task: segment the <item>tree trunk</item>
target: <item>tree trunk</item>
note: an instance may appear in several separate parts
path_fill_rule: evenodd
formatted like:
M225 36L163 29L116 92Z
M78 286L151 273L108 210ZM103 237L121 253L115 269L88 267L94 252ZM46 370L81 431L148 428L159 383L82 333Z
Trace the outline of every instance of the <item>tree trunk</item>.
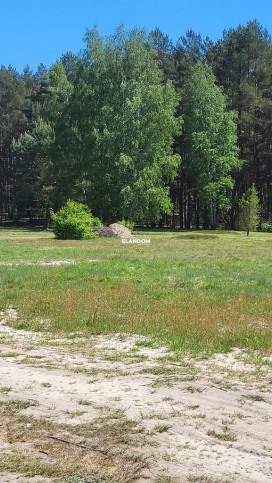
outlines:
M183 218L184 213L183 212L184 208L183 203L183 183L181 182L179 189L179 213L180 225L180 229L183 229L184 225Z
M43 229L46 230L48 230L50 226L50 215L51 209L50 204L47 204L46 209L46 215Z
M217 226L216 213L216 206L215 202L211 201L210 209L211 213L211 229L215 230Z
M188 192L187 199L186 213L185 224L185 228L187 229L191 229L191 202L190 195Z
M200 222L199 223L199 218L200 214L199 213L200 209L199 204L199 199L196 194L195 204L196 206L195 221L196 219L196 229L199 230Z

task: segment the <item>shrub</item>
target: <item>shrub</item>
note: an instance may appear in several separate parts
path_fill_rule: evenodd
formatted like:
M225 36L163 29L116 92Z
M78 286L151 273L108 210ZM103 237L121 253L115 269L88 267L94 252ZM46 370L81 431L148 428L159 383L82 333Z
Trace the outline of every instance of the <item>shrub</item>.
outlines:
M94 238L98 235L93 231L93 227L101 224L98 218L93 217L87 206L83 204L68 200L66 204L56 213L52 215L53 226L53 231L57 239L89 239Z
M134 223L130 221L124 220L124 219L120 221L117 221L117 223L124 226L130 230L131 232L134 228Z
M103 225L98 217L92 217L92 226L95 227L103 226Z
M271 223L267 222L262 222L261 225L261 231L267 232L270 231L271 225Z

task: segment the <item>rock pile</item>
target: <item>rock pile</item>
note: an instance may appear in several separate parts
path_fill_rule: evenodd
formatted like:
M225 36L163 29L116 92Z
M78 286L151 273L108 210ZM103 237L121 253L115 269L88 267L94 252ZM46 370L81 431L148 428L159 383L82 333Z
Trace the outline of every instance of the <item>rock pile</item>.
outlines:
M134 238L134 237L129 229L121 224L114 223L107 227L100 227L96 228L96 230L99 234L100 237L109 237L130 238Z

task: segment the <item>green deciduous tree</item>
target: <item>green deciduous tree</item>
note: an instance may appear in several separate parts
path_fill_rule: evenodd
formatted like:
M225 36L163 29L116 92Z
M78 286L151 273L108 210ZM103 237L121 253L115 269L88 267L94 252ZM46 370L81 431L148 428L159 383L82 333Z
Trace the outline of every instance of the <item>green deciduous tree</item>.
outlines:
M177 96L171 82L162 83L162 74L155 59L155 53L144 31L135 29L128 34L121 26L112 36L103 41L96 30L88 31L86 35L87 48L67 107L57 121L55 127L56 141L53 147L53 158L60 185L64 185L88 203L97 215L105 221L124 218L136 221L155 221L163 211L171 212L168 183L174 178L180 158L173 155L172 149L173 137L181 128L181 121L174 116L178 101Z
M184 128L188 159L187 167L190 177L194 181L194 185L203 208L209 212L211 228L216 228L218 209L228 209L230 205L229 194L233 184L230 172L239 167L235 120L236 116L235 112L228 112L226 108L226 99L220 87L216 85L216 80L207 64L196 63L191 69L191 74L185 90L185 101Z
M47 79L48 83L48 91L49 91L46 102L43 109L43 115L45 118L53 123L55 123L59 117L61 117L63 111L65 107L69 104L70 96L73 90L73 85L69 82L68 78L68 74L66 73L64 65L58 60L50 69Z

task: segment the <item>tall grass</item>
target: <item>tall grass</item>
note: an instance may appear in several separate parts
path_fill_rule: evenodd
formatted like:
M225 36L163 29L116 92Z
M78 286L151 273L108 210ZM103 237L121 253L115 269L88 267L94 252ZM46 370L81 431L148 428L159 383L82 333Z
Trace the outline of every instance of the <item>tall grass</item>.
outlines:
M269 233L255 233L248 238L241 233L232 232L198 233L194 232L164 233L160 232L140 234L151 239L151 244L143 246L123 245L119 239L102 239L86 241L59 241L54 239L52 234L2 229L0 233L0 309L5 310L9 305L18 311L17 327L35 330L48 330L58 333L81 331L85 334L119 332L137 333L157 338L174 349L196 353L201 352L229 351L233 346L260 350L263 354L271 349L272 336L271 309L272 263L271 259L272 237ZM70 259L75 264L56 266L40 266L38 262L48 262Z

